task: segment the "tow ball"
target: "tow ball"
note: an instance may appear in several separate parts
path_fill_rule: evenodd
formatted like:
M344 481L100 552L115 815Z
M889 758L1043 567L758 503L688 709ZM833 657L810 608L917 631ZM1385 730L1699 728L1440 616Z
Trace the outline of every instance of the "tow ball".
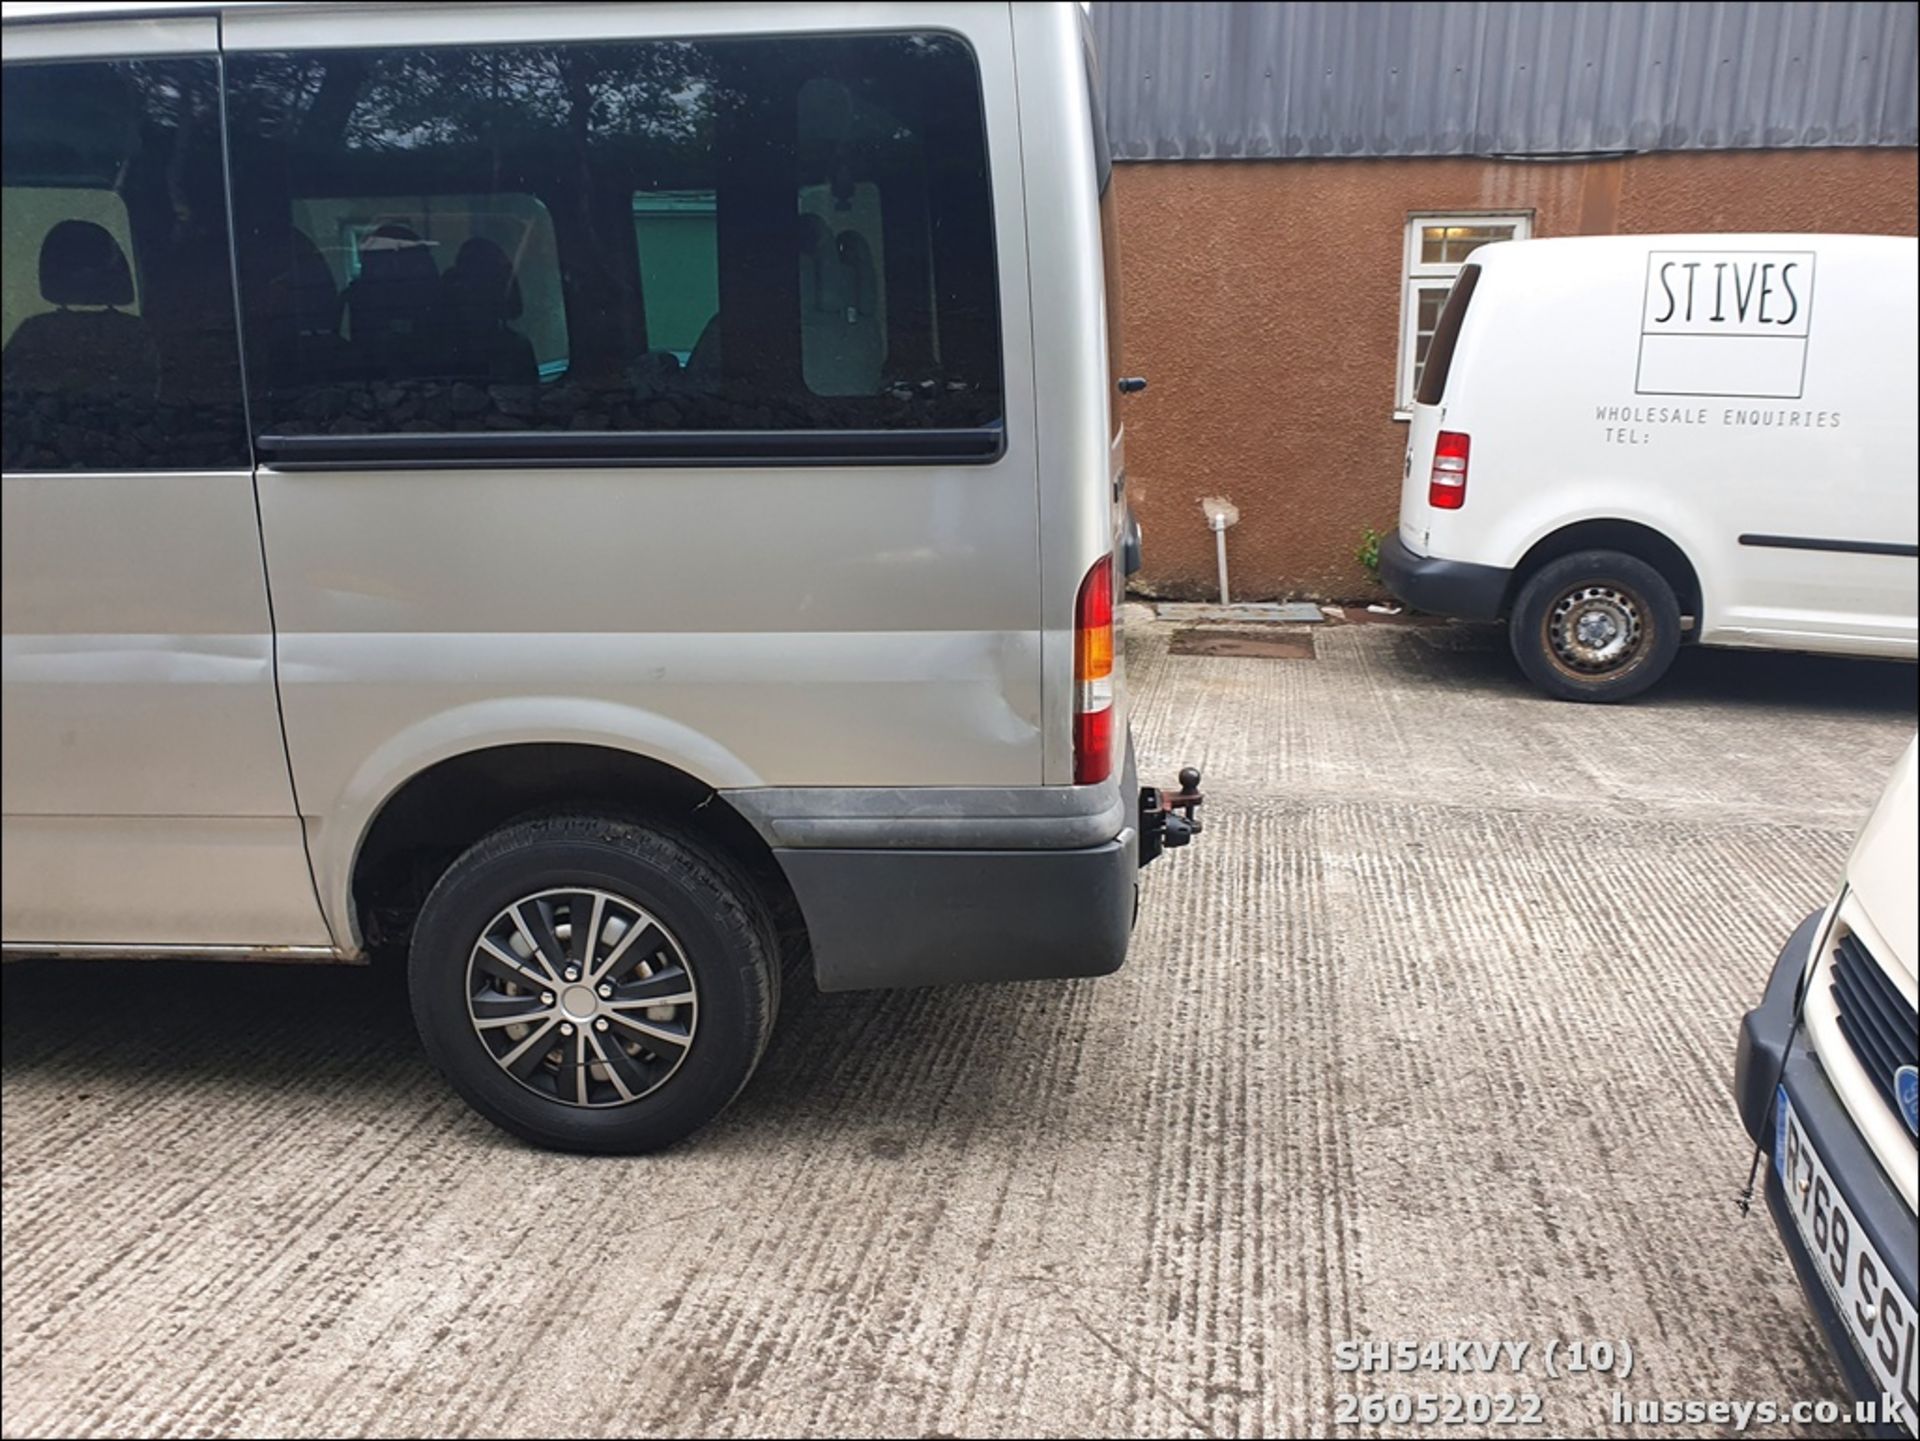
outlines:
M1198 768L1187 766L1178 773L1180 791L1169 793L1157 787L1142 787L1140 795L1140 841L1139 862L1143 866L1160 855L1163 849L1185 847L1204 827L1196 813L1204 798L1199 788L1202 776Z

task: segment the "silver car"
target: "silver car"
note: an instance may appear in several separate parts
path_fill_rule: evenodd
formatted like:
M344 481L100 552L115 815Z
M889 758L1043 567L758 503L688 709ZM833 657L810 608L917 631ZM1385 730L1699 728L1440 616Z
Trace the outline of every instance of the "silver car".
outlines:
M1195 830L1196 772L1170 797L1134 780L1115 616L1130 545L1116 376L1106 155L1080 7L983 4L789 6L770 35L764 6L395 4L6 9L4 104L4 935L8 953L405 959L427 1053L479 1112L538 1144L627 1152L667 1145L711 1119L747 1082L773 1025L784 961L808 960L823 989L1105 974L1124 960L1141 863Z

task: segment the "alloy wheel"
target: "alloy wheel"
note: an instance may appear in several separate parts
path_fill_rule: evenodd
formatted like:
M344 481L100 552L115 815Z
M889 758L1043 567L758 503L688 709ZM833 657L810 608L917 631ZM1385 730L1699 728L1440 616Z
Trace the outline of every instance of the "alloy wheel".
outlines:
M698 995L693 973L676 938L659 920L631 899L601 889L563 888L528 895L502 909L479 934L467 967L467 1008L475 1034L501 1069L544 1098L572 1106L600 1108L631 1104L658 1089L674 1074L692 1047L697 1019Z

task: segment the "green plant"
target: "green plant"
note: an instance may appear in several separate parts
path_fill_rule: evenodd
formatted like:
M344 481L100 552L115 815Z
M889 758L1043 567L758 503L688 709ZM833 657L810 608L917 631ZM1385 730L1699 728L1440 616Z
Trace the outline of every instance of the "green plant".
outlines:
M1369 525L1363 529L1361 542L1355 553L1355 557L1363 568L1374 578L1378 579L1380 560L1380 546L1384 535Z

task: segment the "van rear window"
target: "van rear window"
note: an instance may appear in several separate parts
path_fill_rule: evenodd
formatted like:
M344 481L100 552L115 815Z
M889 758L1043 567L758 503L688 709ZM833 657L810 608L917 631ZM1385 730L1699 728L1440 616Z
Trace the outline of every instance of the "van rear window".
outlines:
M1089 94L1096 187L1098 196L1102 249L1107 341L1108 377L1110 385L1120 377L1123 362L1122 333L1122 303L1118 223L1112 187L1112 157L1105 122L1102 80L1089 24L1082 18L1083 53ZM1109 404L1110 425L1116 435L1120 427L1120 410Z
M1439 404L1443 398L1460 329L1476 286L1481 266L1469 264L1462 269L1448 293L1429 345L1416 397L1417 404Z

